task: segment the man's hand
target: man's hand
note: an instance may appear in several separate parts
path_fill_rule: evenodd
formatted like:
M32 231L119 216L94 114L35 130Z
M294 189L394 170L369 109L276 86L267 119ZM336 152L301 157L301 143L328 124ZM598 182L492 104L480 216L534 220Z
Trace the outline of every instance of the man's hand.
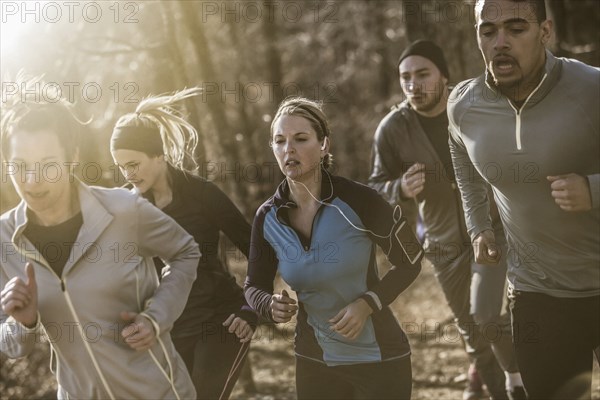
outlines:
M357 299L357 300L348 305L338 312L338 314L328 321L332 324L331 329L350 340L354 340L359 336L363 329L368 317L373 311L366 301L362 299Z
M124 311L121 314L121 318L125 321L131 321L131 323L124 328L121 333L127 344L133 349L137 351L143 351L152 347L156 341L156 333L152 324L149 319L137 313Z
M298 307L295 300L290 297L286 290L282 290L282 294L276 294L272 295L271 306L271 311L272 317L275 322L280 323L289 322L296 313L298 309Z
M415 163L404 173L401 179L401 185L402 195L406 198L415 198L424 189L425 181L425 165L420 163Z
M473 246L475 258L475 262L481 264L487 264L489 265L498 263L501 257L501 252L495 242L495 236L493 230L484 230L474 240L472 244Z
M27 278L26 282L18 277L13 278L7 282L0 294L0 302L4 313L12 317L27 328L32 328L37 324L38 300L37 286L34 268L31 263L27 263L25 267Z
M563 210L572 212L577 211L588 211L592 209L592 202L589 184L586 177L573 173L563 175L551 176L546 177L551 183L551 194L555 202Z

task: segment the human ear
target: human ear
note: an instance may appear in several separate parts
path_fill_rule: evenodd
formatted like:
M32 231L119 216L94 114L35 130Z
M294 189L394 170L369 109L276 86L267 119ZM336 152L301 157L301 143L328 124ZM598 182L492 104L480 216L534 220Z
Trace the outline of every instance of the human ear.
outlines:
M553 21L551 20L545 20L540 24L541 36L541 43L545 45L551 40L553 32Z

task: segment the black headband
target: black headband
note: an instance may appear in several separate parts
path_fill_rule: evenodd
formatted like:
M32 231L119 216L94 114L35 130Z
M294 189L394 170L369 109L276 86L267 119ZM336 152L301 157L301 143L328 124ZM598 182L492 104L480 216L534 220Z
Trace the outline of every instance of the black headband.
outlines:
M318 123L322 131L324 137L329 137L330 133L325 124L325 120L321 118L320 117L317 113L310 108L310 106L302 104L300 104L294 108L300 108L304 110L310 114Z
M111 138L110 147L111 151L123 149L139 151L152 156L164 154L162 139L158 128L154 127L151 128L142 126L124 126L122 127L116 127L113 131Z

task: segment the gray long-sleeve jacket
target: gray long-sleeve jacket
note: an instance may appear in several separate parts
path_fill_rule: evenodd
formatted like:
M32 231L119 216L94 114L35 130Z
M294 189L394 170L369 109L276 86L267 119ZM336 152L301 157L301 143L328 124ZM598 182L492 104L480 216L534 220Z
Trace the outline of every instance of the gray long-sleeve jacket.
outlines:
M486 75L463 82L454 89L449 100L450 145L458 185L461 191L468 231L473 240L482 230L491 229L485 187L485 181L491 184L508 240L508 277L510 285L517 290L543 293L557 297L583 297L600 295L600 159L597 152L600 147L600 70L574 60L557 58L547 51L544 78L519 110L495 89ZM565 212L555 203L547 176L575 173L588 177L593 206L588 212Z
M0 222L2 249L0 268L1 286L16 275L26 281L25 264L29 261L34 266L38 291L38 324L30 330L0 311L0 350L10 357L22 357L29 353L42 332L47 336L56 359L55 375L59 385L58 398L105 399L189 399L197 396L183 361L176 352L169 334L174 322L183 310L196 273L200 253L195 240L170 218L144 199L123 189L106 189L77 184L83 222L61 277L56 274L32 244L22 233L28 222L25 202L1 216ZM122 311L138 312L151 320L157 334L157 342L151 349L139 352L130 348L121 337L121 331L128 323L119 318ZM160 282L152 259L153 255L163 258L171 270Z

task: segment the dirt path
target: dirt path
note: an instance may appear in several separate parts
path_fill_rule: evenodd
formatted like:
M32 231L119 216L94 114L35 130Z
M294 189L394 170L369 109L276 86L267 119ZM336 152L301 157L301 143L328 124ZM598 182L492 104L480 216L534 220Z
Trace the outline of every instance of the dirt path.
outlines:
M412 348L413 386L413 399L460 400L464 386L464 374L469 364L454 324L439 322L450 320L451 314L443 298L430 266L424 266L423 271L415 283L392 304L392 309L409 335ZM291 400L295 398L293 340L293 326L289 326L284 329L275 329L271 327L263 327L257 332L250 351L250 356L256 392L250 392L244 388L244 382L240 381L233 392L232 399L249 400ZM0 357L1 366L0 399L55 399L55 382L48 369L49 362L47 345L40 344L39 349L27 358L19 360L7 360L5 356ZM593 399L600 399L600 372L595 364L593 387ZM233 269L241 280L242 266L235 265Z
M416 282L391 305L396 316L408 334L412 349L413 387L413 399L460 400L465 386L466 372L469 363L456 327L451 321L452 317L430 265L424 265L423 270ZM269 327L263 327L253 342L250 354L255 381L260 394L248 394L243 392L239 383L233 394L235 398L253 400L295 400L293 341L292 326L283 332ZM593 386L593 399L600 399L600 371L595 363ZM285 286L280 284L279 289Z

